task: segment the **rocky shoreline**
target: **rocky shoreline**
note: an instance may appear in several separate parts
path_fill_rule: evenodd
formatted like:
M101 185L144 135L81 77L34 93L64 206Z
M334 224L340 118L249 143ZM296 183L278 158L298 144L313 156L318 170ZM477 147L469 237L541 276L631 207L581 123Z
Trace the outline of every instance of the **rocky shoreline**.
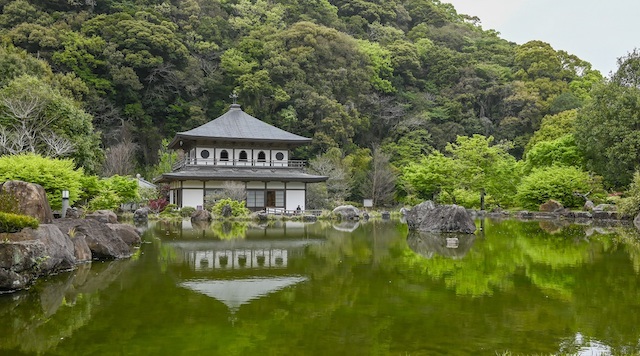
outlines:
M10 292L28 288L37 278L61 272L75 269L78 265L96 260L107 260L129 258L141 242L140 233L131 225L117 223L117 216L112 211L101 211L86 215L86 219L54 219L44 191L40 185L16 181L10 181L0 185L0 190L12 193L17 199L17 206L20 213L36 218L41 223L37 229L25 228L18 232L0 232L0 292Z

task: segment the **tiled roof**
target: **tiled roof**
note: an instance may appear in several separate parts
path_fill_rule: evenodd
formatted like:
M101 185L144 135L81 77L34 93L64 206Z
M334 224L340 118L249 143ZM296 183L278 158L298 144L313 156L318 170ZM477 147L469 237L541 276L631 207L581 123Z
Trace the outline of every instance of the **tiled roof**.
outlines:
M299 170L291 169L248 168L191 167L191 168L164 174L155 180L156 183L164 183L179 180L206 180L229 181L274 181L297 182L306 182L310 183L327 181L328 177L308 174Z
M225 140L248 141L273 141L297 144L305 144L311 142L311 139L288 132L266 123L244 112L238 104L232 104L229 111L221 116L205 124L190 130L178 133L168 148L173 148L180 139L206 139Z

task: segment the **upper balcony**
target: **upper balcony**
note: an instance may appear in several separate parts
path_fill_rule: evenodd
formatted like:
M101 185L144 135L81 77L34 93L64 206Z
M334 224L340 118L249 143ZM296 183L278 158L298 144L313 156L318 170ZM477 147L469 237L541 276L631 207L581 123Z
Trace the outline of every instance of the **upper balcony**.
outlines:
M305 160L247 160L243 159L235 160L227 160L208 158L207 159L201 158L191 158L187 157L180 160L173 165L172 170L176 171L189 166L228 167L249 167L272 168L288 168L301 169L305 167Z

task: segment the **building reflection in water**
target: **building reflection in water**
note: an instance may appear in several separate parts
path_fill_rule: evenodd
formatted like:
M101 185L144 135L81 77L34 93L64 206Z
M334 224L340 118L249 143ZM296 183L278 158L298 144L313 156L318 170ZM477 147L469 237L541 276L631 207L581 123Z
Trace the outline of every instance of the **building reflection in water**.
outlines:
M306 249L309 245L324 243L322 239L309 237L309 233L304 226L284 226L255 229L258 231L248 231L247 238L230 240L191 238L165 241L162 244L170 246L176 252L175 267L181 270L180 275L182 280L178 282L179 286L218 300L228 307L231 314L230 319L232 323L236 321L236 313L240 307L258 299L304 282L308 280L303 271L296 267L296 260L301 261L304 257ZM189 236L189 231L183 231L181 236ZM297 229L300 235L294 234Z
M250 249L229 249L218 251L213 250L209 251L191 251L185 256L188 263L192 266L195 271L218 269L270 268L286 268L288 252L286 249L260 249L256 250Z

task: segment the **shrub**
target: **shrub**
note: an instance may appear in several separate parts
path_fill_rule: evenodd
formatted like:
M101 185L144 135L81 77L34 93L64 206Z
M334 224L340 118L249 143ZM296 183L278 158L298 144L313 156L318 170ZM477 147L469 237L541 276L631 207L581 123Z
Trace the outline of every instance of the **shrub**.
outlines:
M215 203L212 209L212 213L216 216L221 217L222 215L222 210L224 206L228 204L232 208L232 213L231 217L242 217L247 216L251 213L245 206L245 201L240 201L229 199L222 199Z
M121 204L138 201L139 200L138 185L136 180L130 178L117 175L108 178L102 179L97 182L97 193L89 202L89 210L98 210L105 209L114 210L119 208ZM85 179L85 183L91 182L93 180Z
M19 232L24 228L29 227L34 229L38 228L39 224L38 220L32 217L24 215L10 213L0 212L0 233L6 232L9 233Z
M158 213L164 210L167 205L169 204L167 200L164 198L159 198L157 199L153 199L149 200L149 204L148 205L150 210L154 213Z
M188 206L184 207L180 210L181 217L189 217L197 210L193 207Z
M90 211L103 210L114 210L119 207L121 202L121 198L114 192L110 190L99 192L101 193L89 201L87 209Z
M583 199L573 194L575 192L579 192L583 193L591 191L595 193L602 191L601 185L590 177L588 173L576 167L553 166L539 169L534 169L531 174L523 178L517 189L516 199L521 206L528 209L537 209L539 205L551 199L559 201L566 207L576 207L580 206L584 203Z
M633 218L640 213L640 171L635 171L633 178L628 190L625 193L626 197L620 199L617 203L617 208L620 215L624 217L629 217Z
M33 154L22 154L20 155L9 155L0 157L0 181L17 180L39 184L43 187L47 194L47 198L52 209L57 210L61 209L62 203L62 190L69 190L69 203L72 205L78 200L82 192L82 179L84 175L82 168L75 169L75 163L70 159L62 159L48 158Z

